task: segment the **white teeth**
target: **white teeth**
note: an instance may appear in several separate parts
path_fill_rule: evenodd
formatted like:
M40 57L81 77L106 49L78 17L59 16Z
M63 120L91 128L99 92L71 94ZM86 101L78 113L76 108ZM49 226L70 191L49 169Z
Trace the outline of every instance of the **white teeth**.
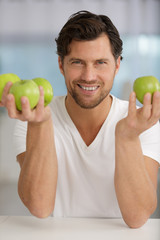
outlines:
M89 91L93 91L97 89L98 87L97 86L93 87L87 87L80 85L79 86L83 89Z

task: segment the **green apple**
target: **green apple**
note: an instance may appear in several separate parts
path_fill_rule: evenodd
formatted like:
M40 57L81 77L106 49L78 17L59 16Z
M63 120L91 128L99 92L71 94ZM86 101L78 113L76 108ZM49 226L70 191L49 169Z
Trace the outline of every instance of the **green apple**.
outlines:
M51 101L53 97L53 90L52 86L49 81L44 78L42 78L38 77L38 78L31 79L39 86L42 86L44 91L44 106L47 106Z
M4 73L6 74L1 74L0 77L0 101L1 101L3 90L5 86L7 83L7 82L11 81L10 82L14 83L21 80L16 74L12 73Z
M139 102L143 104L143 99L145 94L149 92L149 94L150 92L152 96L155 91L160 91L160 84L157 78L153 76L143 76L138 78L134 81L133 88L134 92L135 90L136 96Z
M14 83L11 87L9 93L13 94L15 98L15 101L17 109L21 111L22 110L21 103L21 98L22 96L26 96L28 99L30 104L30 108L33 109L37 104L39 100L40 95L39 88L35 82L31 80L21 80L21 81Z

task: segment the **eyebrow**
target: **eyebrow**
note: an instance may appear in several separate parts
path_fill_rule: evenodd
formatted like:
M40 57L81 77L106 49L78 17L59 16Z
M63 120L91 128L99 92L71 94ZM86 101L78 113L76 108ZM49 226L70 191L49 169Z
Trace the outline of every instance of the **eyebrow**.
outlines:
M82 59L78 58L71 58L71 60L70 58L68 62L72 62L74 60L84 61Z
M70 58L68 62L71 62L76 60L81 61L85 61L85 60L78 58L71 58L71 60ZM101 58L99 59L94 60L97 61L107 61L108 63L109 59L107 58Z
M106 62L110 60L107 58L101 58L96 60L97 61L106 61Z

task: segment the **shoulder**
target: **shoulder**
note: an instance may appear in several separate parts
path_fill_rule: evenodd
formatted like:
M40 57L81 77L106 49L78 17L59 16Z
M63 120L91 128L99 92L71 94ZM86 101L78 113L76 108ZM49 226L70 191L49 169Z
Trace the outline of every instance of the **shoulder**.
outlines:
M160 163L160 125L159 120L157 123L147 130L143 132L140 136L141 146L142 146L143 154L144 155L153 159Z
M49 106L50 106L52 114L53 119L56 117L54 116L62 115L64 114L65 104L65 96L55 96Z
M128 114L128 109L129 101L123 100L116 97L112 95L111 96L113 100L112 103L111 112L119 118L123 118L127 116L126 115Z
M50 105L52 116L54 127L54 129L58 129L59 130L64 127L65 124L68 119L67 113L65 105L65 100L66 96L57 96L55 97L54 97L51 103L50 104Z
M50 107L54 112L55 108L56 108L60 109L58 108L63 106L61 105L63 105L65 100L65 96L56 96L54 97L53 98L49 106L50 106Z
M125 108L123 107L128 107L129 101L127 100L123 100L118 98L113 95L111 95L111 96L113 100L113 104L114 102L115 106L121 107Z

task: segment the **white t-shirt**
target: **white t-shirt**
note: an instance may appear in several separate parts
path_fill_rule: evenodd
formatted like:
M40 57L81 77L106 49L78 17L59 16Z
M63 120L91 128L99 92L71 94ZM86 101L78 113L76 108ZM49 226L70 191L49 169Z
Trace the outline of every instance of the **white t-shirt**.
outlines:
M114 185L115 155L115 127L118 121L126 116L128 111L128 102L118 99L113 96L113 102L108 116L101 128L98 134L92 143L87 147L77 129L71 119L65 107L65 96L60 97L55 97L50 105L52 112L52 116L54 125L56 149L58 161L58 182L57 187L55 207L53 215L59 217L121 217L121 214L116 197ZM141 134L140 138L143 154L152 158L160 163L160 127L159 122L148 130ZM19 121L18 120L14 135L15 142L16 155L26 151L26 139L27 123Z

